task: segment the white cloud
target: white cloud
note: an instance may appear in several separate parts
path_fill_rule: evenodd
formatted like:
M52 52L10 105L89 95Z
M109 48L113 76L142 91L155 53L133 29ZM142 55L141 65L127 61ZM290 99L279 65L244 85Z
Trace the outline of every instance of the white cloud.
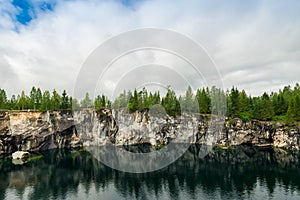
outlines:
M5 88L10 94L18 93L22 90L29 91L33 85L46 89L67 89L71 94L77 74L86 58L96 47L109 38L119 33L137 28L147 27L168 28L187 35L205 47L219 67L222 74L225 87L229 88L234 85L249 92L253 95L258 95L265 91L277 90L284 85L299 82L300 66L300 20L298 12L300 8L298 1L281 2L277 3L270 1L258 1L244 2L230 1L225 3L220 1L213 2L209 1L146 1L137 3L132 6L126 6L117 1L58 1L54 11L37 11L37 18L33 20L26 26L17 24L6 11L19 12L9 3L1 3L0 11L1 15L0 20L0 87ZM16 25L19 32L13 30Z

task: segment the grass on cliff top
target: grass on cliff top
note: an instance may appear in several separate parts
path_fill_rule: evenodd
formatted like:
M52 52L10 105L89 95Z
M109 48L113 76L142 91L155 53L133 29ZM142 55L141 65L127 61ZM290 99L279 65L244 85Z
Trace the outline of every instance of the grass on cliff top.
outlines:
M29 158L25 159L29 162L41 159L43 158L43 155L35 155L31 156Z
M154 146L155 151L156 150L160 150L166 147L165 145L161 144L160 145Z

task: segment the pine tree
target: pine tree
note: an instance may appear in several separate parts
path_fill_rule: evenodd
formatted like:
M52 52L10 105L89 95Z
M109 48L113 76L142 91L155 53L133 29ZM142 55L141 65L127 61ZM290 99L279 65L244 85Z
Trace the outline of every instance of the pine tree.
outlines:
M241 90L243 91L239 93L239 117L244 121L249 121L251 118L251 113L250 98L249 98L244 90Z
M37 92L36 88L33 86L30 92L30 94L29 99L30 97L29 104L29 108L32 109L36 110L36 102L37 104L36 100L37 94L36 94Z
M35 101L35 105L37 110L40 110L40 108L42 100L42 92L40 88L37 88L36 92Z
M163 98L162 99L161 105L164 107L168 115L175 116L181 114L180 104L178 100L177 99L176 95L174 91L169 88L171 87L169 87L165 97Z
M291 98L289 103L288 108L286 115L286 124L290 125L294 124L295 120L295 112L294 114L295 108L295 102L294 98Z
M129 97L128 109L130 112L134 112L138 110L138 94L136 88L134 91L133 97L130 92Z
M239 93L238 89L233 87L231 90L230 97L229 114L232 117L239 117Z
M80 107L83 108L92 108L93 106L93 104L91 98L90 100L89 93L87 93L86 92L85 97L80 103Z
M15 110L19 109L18 106L18 100L15 95L12 95L11 99L10 99L8 108L12 110Z
M183 110L187 112L191 112L193 111L195 106L194 107L194 102L193 93L191 88L190 85L187 89L186 93L183 99L182 106L183 106Z
M0 89L0 109L6 109L7 107L7 97L6 93L4 89Z
M80 109L80 105L77 99L75 98L70 98L71 103L72 107L73 110L77 110Z
M43 93L41 102L40 111L46 111L50 109L51 107L51 96L49 91L47 90L45 91L43 92L45 93Z
M255 118L261 120L271 120L274 115L274 113L273 106L268 94L266 93L264 93L261 98L257 98L255 103L254 114Z
M203 114L207 114L211 113L211 102L209 94L209 91L207 87L206 91L203 87L202 90L198 89L196 95L196 99L198 103L199 112Z
M300 120L300 98L298 94L295 98L295 100L294 105L295 103L294 108L294 116L295 120L299 122Z
M60 96L56 91L55 88L52 93L51 102L51 110L60 110L61 101L61 97Z
M211 113L214 115L221 115L221 116L226 114L226 96L223 90L214 86L211 89L210 95L211 99Z
M61 104L60 108L63 109L68 109L69 107L69 98L66 92L66 90L63 90L62 96L61 99Z
M21 95L18 102L19 108L19 110L23 110L26 109L26 96L24 90L23 92L22 90Z

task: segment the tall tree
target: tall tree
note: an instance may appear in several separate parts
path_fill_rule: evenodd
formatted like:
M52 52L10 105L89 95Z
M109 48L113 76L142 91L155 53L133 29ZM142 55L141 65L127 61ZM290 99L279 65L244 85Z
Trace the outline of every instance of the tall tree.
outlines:
M77 110L80 109L80 105L77 99L76 98L72 98L71 96L70 100L71 104L73 110Z
M211 113L211 101L209 93L209 89L207 87L206 91L205 88L201 88L203 89L198 89L196 95L196 99L198 103L199 111L199 112L203 114L207 114Z
M229 98L230 98L229 111L229 115L232 117L238 117L239 115L239 92L237 88L232 87Z
M132 96L130 92L129 96L129 100L128 107L127 105L129 111L132 112L136 111L137 109L138 111L138 93L136 89L135 89L133 94Z
M221 116L226 114L226 96L223 90L214 86L211 89L210 95L211 97L211 113L215 115L221 115Z
M46 111L50 109L51 107L51 96L49 91L47 90L45 91L43 92L45 93L43 93L41 102L40 111Z
M7 97L6 93L4 89L0 89L0 109L6 109L7 107Z
M9 102L9 107L8 108L12 110L16 110L19 109L18 106L18 100L15 95L12 95L12 96Z
M269 95L265 92L262 96L262 97L257 99L255 107L254 112L256 119L263 120L270 120L274 116L274 112L272 102L270 100Z
M300 97L298 94L295 98L294 112L294 116L296 121L300 121Z
M34 109L35 111L36 107L36 102L37 104L36 99L36 92L37 92L35 87L33 86L30 92L29 99L29 108Z
M175 93L169 86L165 97L163 98L161 103L162 105L165 109L168 114L172 116L180 115L181 113L181 109L179 101L178 101Z
M51 100L51 110L60 110L61 101L61 97L60 96L55 89L54 89L52 93Z
M92 100L90 99L89 94L90 93L86 93L85 97L80 103L81 108L92 108L93 106Z
M18 106L19 104L19 110L23 110L26 109L26 104L27 98L24 91L23 92L22 90L21 95L19 99Z
M66 109L70 108L69 102L69 98L66 92L66 90L63 90L62 96L61 99L61 109Z
M292 97L289 102L288 109L286 115L286 122L288 125L292 125L295 121L295 116L294 112L295 108L295 101Z
M42 100L42 92L40 88L37 88L35 99L36 98L35 100L36 104L36 109L40 110L40 108Z
M100 108L104 108L108 106L109 105L108 98L104 95L99 95L95 98L94 103L95 109L99 110ZM114 105L117 106L114 108L119 108L117 104L117 103L116 101ZM116 100L118 101L117 98Z
M195 105L194 97L193 96L192 88L189 86L187 89L187 90L183 99L182 106L183 106L183 110L187 112L191 112L194 111L196 106Z
M244 90L241 90L243 91L239 93L239 116L243 121L247 121L251 119L251 113L250 98L249 98Z

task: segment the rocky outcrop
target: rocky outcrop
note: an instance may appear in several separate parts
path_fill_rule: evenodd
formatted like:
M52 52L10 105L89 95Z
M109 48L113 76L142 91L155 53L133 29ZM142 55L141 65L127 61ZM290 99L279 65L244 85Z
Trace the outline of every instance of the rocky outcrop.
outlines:
M244 123L239 119L227 119L225 123L225 129L226 136L219 142L222 144L234 146L233 145L241 145L259 146L264 147L269 145L270 146L285 148L290 149L300 150L300 126L288 127L282 123L276 122L278 123L272 122L266 122L254 120Z
M28 152L22 151L17 151L12 154L12 159L22 159L29 158L30 154Z
M67 112L63 111L59 112L53 112L49 111L44 113L38 112L11 112L2 114L0 120L0 154L9 154L16 151L38 151L55 148L60 148L76 146L80 145L79 140L76 140L76 131L73 122L72 112Z
M259 146L263 147L270 146L300 150L300 127L288 127L283 124L270 122L265 122L254 120L244 123L239 119L225 119L214 117L210 120L208 116L183 114L181 117L175 118L167 116L158 116L148 112L138 112L132 113L122 110L113 110L103 109L97 112L91 109L75 111L21 112L6 112L0 113L0 155L9 154L16 151L38 151L56 148L68 148L82 146L96 146L109 144L120 145L128 145L146 143L153 145L165 145L171 142L178 143L195 143L213 145L233 146L238 145Z

